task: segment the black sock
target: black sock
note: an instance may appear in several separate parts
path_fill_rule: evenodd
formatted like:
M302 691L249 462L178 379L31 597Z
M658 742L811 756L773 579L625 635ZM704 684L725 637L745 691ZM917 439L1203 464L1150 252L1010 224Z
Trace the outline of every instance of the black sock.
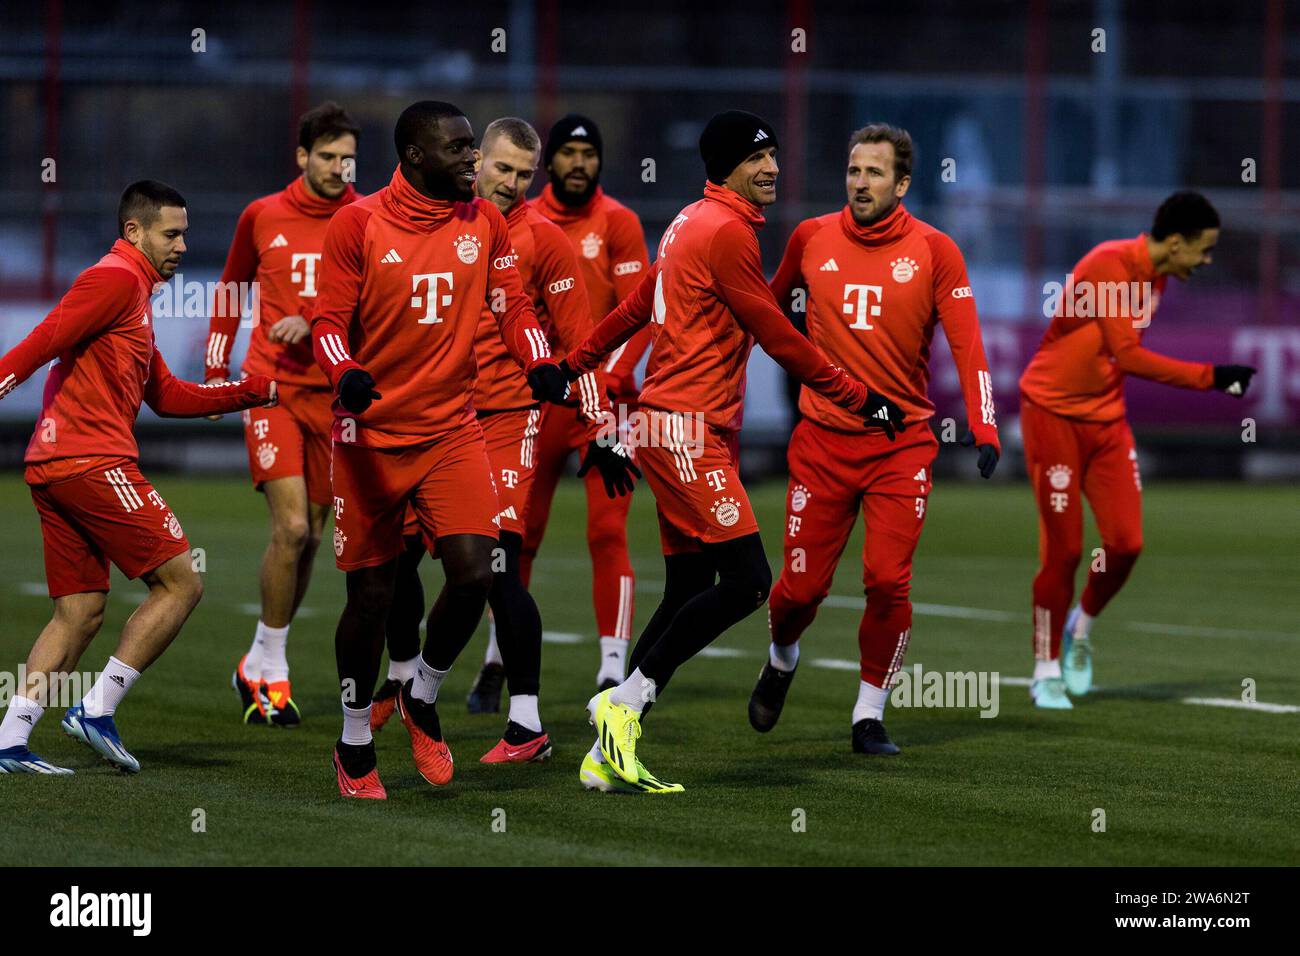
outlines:
M499 541L505 557L505 570L495 572L488 600L495 619L497 639L507 679L508 690L511 695L538 695L540 686L541 618L534 599L522 583L519 572L519 557L522 547L522 538L518 533L502 532Z
M771 586L771 573L758 533L730 541L703 546L705 553L712 557L718 572L718 583L697 594L682 605L661 636L638 663L642 675L655 681L657 690L661 692L677 668L690 659L729 628L759 608L766 599Z

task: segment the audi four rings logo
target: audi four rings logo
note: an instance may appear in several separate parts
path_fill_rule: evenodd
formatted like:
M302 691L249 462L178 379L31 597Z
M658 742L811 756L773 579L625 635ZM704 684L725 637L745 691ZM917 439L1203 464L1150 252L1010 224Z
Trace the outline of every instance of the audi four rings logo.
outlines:
M952 292L952 298L970 298L974 295L970 286L955 288Z
M517 254L512 254L507 256L495 258L493 264L493 269L506 269L514 267L518 258Z
M549 292L554 294L566 291L572 289L575 283L574 278L570 277L564 279L558 280L550 284L548 288Z
M615 264L613 271L615 275L621 276L635 273L640 271L643 264L639 261L628 261Z

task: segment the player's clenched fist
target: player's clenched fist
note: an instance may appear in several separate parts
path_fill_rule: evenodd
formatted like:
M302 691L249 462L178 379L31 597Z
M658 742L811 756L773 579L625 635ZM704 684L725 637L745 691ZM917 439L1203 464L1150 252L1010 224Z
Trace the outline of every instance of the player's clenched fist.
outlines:
M978 448L978 458L977 467L982 477L986 479L990 478L996 469L1000 456L997 448L990 444L980 444ZM968 431L965 436L961 439L960 444L965 447L975 446L975 438L974 433Z
M532 398L536 401L542 401L558 404L564 403L568 393L569 380L558 364L551 362L544 362L536 365L526 376L532 391Z
M338 385L338 398L341 405L345 410L358 415L367 410L373 401L382 398L381 394L374 390L375 382L371 375L363 369L354 368L348 370L340 379Z
M869 428L881 428L890 441L894 441L896 432L900 433L905 429L904 414L898 405L884 396L869 390L864 403L856 412L863 417L865 425Z
M1249 386L1251 379L1256 372L1256 368L1240 365L1216 365L1213 370L1214 378L1214 388L1237 397L1242 397Z

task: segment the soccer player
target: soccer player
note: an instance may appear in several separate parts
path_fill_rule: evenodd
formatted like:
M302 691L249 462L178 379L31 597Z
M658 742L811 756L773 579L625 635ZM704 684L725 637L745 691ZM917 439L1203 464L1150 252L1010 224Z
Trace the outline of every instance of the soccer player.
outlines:
M1069 694L1086 695L1092 682L1091 624L1126 581L1142 549L1140 474L1133 436L1125 417L1123 382L1128 374L1174 386L1202 390L1217 389L1241 398L1256 369L1235 365L1216 365L1176 360L1144 348L1141 343L1169 276L1187 281L1199 267L1210 264L1221 224L1213 205L1200 193L1185 191L1171 194L1158 209L1149 233L1097 245L1074 266L1056 314L1020 380L1022 433L1027 467L1039 514L1039 569L1033 583L1033 648L1035 663L1031 693L1038 708L1072 709ZM1092 564L1081 600L1067 616L1082 548L1082 493L1089 500L1102 541L1102 555Z
M879 426L890 438L904 428L903 411L891 401L870 391L795 331L774 300L762 272L756 229L763 224L763 208L776 200L776 133L764 119L744 111L726 111L712 117L699 140L708 178L703 198L680 211L662 237L655 262L636 291L594 329L588 340L561 363L568 376L587 371L640 328L651 322L655 336L640 403L650 441L638 446L638 461L656 498L666 573L664 598L632 651L629 677L617 687L597 694L587 705L599 738L583 762L579 778L588 789L677 792L681 785L663 783L647 771L636 753L643 710L662 693L676 669L765 602L772 581L756 520L738 473L737 439L742 415L746 362L755 339L786 370L842 408Z
M461 110L447 102L423 101L410 105L398 119L394 136L400 162L388 186L337 211L327 230L321 266L320 296L312 318L313 352L337 393L333 440L334 550L338 567L347 573L347 600L336 631L336 656L342 694L343 730L333 758L341 795L356 798L387 798L377 772L370 717L408 503L413 507L425 538L435 542L447 579L428 616L426 642L412 676L398 696L398 710L410 736L416 767L430 785L448 784L454 768L436 711L437 691L479 622L493 578L492 563L499 532L497 499L484 438L471 401L475 379L474 342L484 301L502 306L494 312L505 347L526 373L534 400L563 400L567 382L553 360L514 263L507 223L493 203L474 197L475 157L473 130Z
M538 713L542 622L534 601L519 577L523 527L522 514L531 481L541 408L531 395L527 381L508 352L496 317L485 302L475 343L478 373L473 402L486 442L498 497L501 555L488 596L510 692L509 717L502 740L480 760L489 763L540 761L550 755L552 747ZM563 232L523 200L537 167L541 145L535 130L521 118L495 119L485 130L480 148L481 164L475 187L478 196L493 203L506 218L517 270L549 337L570 348L582 342L593 326L576 257ZM413 673L419 649L418 624L423 615L423 598L417 563L424 546L413 514L408 513L408 546L399 564L399 574L387 630L390 662L388 678L376 692L371 714L372 730L380 728L392 713L401 684ZM574 387L589 438L582 474L594 467L603 476L608 494L629 493L636 469L619 445L598 440L612 417L593 372L585 374Z
M898 754L882 723L887 692L903 661L913 620L909 592L913 557L924 522L938 443L927 424L935 409L927 396L930 346L937 325L942 325L956 364L981 475L989 478L1000 454L991 386L975 305L961 252L948 236L910 214L901 202L909 189L914 147L908 131L876 122L851 135L846 177L847 204L840 211L802 221L792 234L770 289L778 302L789 304L796 289L806 293L808 336L831 360L862 380L877 383L897 401L910 423L907 437L891 442L805 385L798 402L802 415L788 446L789 481L782 571L769 600L771 648L748 705L753 729L766 733L776 724L797 667L800 637L816 616L860 509L864 523L863 578L866 607L859 626L860 682L851 722L853 751L868 754Z
M637 214L605 193L599 183L603 160L603 140L597 124L587 116L568 114L553 126L547 138L543 162L551 180L530 205L561 228L578 256L593 322L598 322L634 290L649 265L643 229ZM624 679L627 646L632 630L636 581L627 548L626 527L631 495L609 498L599 473L586 470L587 538L592 566L592 592L599 643L600 665L595 679L599 689L606 689ZM589 448L588 425L579 408L545 408L534 454L534 476L525 509L521 576L528 583L533 562L543 539L556 486L571 454ZM649 342L649 330L644 330L609 356L601 367L606 390L615 403L634 409L637 393L634 371ZM486 660L468 700L470 712L497 712L502 678L499 652L490 640ZM552 336L552 349L563 350L566 343Z
M359 128L337 103L326 102L301 116L296 160L303 174L281 191L252 201L240 215L221 279L223 289L255 281L259 306L242 371L275 376L279 387L279 405L244 414L245 437L253 486L264 494L270 514L271 535L260 566L261 611L251 646L235 667L232 682L240 695L244 723L296 727L302 714L292 696L286 648L289 627L310 582L312 566L332 500L329 475L333 392L312 354L307 312L317 297L318 270L326 229L333 213L358 197L347 177L355 162ZM206 381L222 382L228 379L230 354L240 322L239 302L219 293L215 299L206 352Z
M175 514L139 470L133 425L142 401L165 417L197 417L275 403L276 385L267 375L253 374L236 383L201 385L175 379L155 345L150 297L156 284L172 278L184 253L188 221L185 200L171 187L146 179L126 188L118 208L119 238L104 257L81 274L50 314L22 341L0 359L0 399L48 363L40 416L25 456L27 482L41 520L47 585L55 610L26 660L26 680L0 720L0 771L65 774L73 771L49 763L28 749L31 732L102 625L110 579L110 560L126 577L143 579L149 594L124 624L114 653L88 694L66 711L61 727L124 772L139 772L140 765L123 744L113 716L135 681L168 647L200 599L204 585L191 560L190 545Z

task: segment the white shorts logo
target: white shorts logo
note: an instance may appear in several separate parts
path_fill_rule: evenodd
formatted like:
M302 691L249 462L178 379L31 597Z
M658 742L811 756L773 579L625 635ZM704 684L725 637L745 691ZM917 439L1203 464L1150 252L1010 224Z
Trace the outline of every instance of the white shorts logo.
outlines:
M915 274L917 267L917 263L912 259L908 257L902 257L891 262L892 276L895 281L901 283L905 283L911 280Z
M278 448L269 442L264 442L257 447L257 459L261 468L265 469L269 469L275 464Z
M336 526L334 530L334 551L337 558L342 556L347 538L344 534L341 529Z
M740 513L737 500L732 497L724 497L714 502L710 510L719 524L724 527L732 527L739 521Z
M1052 488L1059 491L1068 488L1071 480L1072 470L1067 466L1059 464L1053 466L1048 469L1047 474L1049 482Z
M790 505L792 511L797 513L802 511L806 506L810 497L808 490L803 485L796 485L791 494Z
M480 241L476 236L467 234L458 237L454 243L457 255L460 261L468 265L473 264L478 260Z
M167 518L166 525L168 531L174 538L180 540L183 536L183 530L178 520L173 513L169 513Z

